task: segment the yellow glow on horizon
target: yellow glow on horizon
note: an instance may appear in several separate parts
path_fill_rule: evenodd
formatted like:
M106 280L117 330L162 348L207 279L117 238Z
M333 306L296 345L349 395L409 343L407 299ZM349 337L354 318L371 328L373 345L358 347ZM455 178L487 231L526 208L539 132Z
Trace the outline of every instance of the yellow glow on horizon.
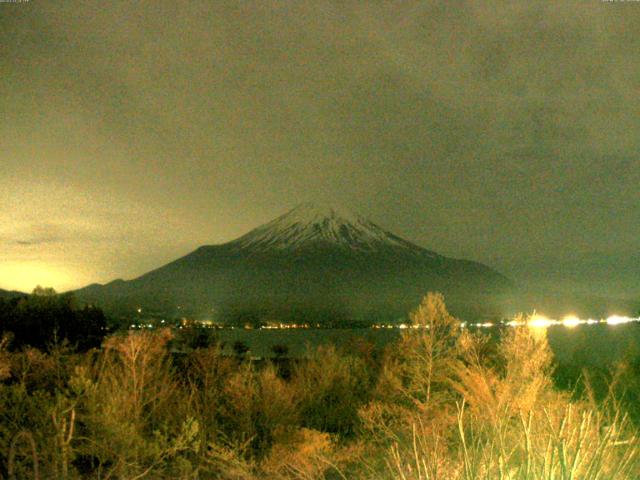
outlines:
M35 262L0 262L0 288L8 290L16 290L29 293L38 285L45 287L51 287L60 292L72 288L73 284L73 279L70 273L62 268L46 264Z

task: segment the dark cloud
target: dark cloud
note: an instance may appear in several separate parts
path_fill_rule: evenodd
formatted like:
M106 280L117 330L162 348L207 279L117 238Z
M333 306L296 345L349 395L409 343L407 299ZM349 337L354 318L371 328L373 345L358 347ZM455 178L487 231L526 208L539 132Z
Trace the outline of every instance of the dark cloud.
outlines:
M52 243L60 241L60 239L42 238L36 238L38 239L22 240L16 240L13 242L15 245L24 246L32 246Z
M36 245L58 243L70 240L82 234L78 229L64 224L48 223L41 223L37 224L29 224L15 225L9 229L4 229L1 231L0 240L4 242L19 245Z

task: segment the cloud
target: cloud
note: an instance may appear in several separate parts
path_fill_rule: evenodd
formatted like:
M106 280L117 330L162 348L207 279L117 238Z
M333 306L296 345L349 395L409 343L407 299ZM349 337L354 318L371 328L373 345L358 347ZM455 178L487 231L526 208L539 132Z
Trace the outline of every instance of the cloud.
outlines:
M515 262L549 251L565 257L577 249L616 251L626 245L640 250L640 203L632 201L640 178L637 158L640 98L637 94L638 62L640 7L593 1L410 1L388 7L379 2L177 2L170 0L150 3L32 2L21 5L21 15L0 18L0 44L8 45L0 59L2 98L0 203L10 220L0 219L2 256L49 255L67 263L74 258L99 277L135 275L199 244L229 240L301 201L318 198L350 206L424 246L448 255Z
M33 224L18 224L11 226L7 226L0 231L0 242L6 245L12 245L22 247L29 247L61 243L78 234L70 228L62 224L49 223Z
M61 240L60 239L42 238L33 238L35 239L23 240L16 240L12 242L13 244L21 246L32 246L56 242Z

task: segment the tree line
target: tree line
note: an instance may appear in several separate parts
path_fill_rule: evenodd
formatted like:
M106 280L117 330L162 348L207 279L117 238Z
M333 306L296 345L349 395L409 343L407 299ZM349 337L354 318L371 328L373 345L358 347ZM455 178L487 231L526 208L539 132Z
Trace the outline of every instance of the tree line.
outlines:
M79 306L72 294L57 294L53 288L36 287L31 295L25 295L7 299L0 299L0 334L10 337L11 349L18 350L28 346L47 351L54 345L65 343L69 344L79 351L85 351L100 346L103 339L107 332L107 320L101 309L89 305Z

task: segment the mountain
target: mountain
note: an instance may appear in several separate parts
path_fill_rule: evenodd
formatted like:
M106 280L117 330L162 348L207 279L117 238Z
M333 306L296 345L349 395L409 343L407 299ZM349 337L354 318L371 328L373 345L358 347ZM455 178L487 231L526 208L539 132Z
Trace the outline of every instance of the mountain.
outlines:
M287 251L292 252L321 247L328 247L345 251L374 253L394 249L404 253L411 252L415 254L426 253L433 256L434 252L429 252L384 230L361 216L339 212L331 207L303 204L280 217L251 231L238 239L227 244L237 249L252 253L276 251Z
M109 312L130 313L139 308L165 315L192 315L203 318L215 318L242 323L248 321L302 321L367 322L404 316L427 291L442 291L454 312L462 316L496 314L490 303L491 296L510 289L511 281L490 268L474 261L447 258L396 236L361 216L341 212L331 207L304 204L233 241L219 245L203 246L183 257L130 281L117 280L105 285L91 285L75 292L81 300L98 304Z

